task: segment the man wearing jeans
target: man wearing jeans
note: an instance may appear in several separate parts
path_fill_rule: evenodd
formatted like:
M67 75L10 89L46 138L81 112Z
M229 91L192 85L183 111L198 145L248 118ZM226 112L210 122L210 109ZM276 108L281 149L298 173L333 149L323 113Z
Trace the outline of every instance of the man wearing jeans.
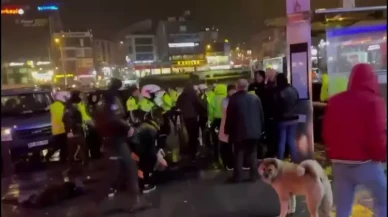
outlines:
M323 122L323 136L326 147L327 154L333 163L334 189L334 198L337 217L350 217L356 189L359 184L369 189L373 197L374 212L374 216L379 217L387 217L387 181L382 163L386 161L386 109L383 97L380 95L377 77L370 66L367 64L358 64L353 68L349 78L347 90L334 96L329 99Z

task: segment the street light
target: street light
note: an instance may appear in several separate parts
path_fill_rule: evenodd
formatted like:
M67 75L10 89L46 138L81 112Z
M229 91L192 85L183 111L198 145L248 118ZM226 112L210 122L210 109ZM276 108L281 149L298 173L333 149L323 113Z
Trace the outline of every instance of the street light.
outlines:
M211 49L211 45L209 44L205 47L209 50Z
M64 75L65 82L65 86L67 86L67 74L65 68L65 66L63 56L64 58L62 44L60 39L59 38L55 38L54 41L59 47L60 52L60 56L61 66L62 72Z

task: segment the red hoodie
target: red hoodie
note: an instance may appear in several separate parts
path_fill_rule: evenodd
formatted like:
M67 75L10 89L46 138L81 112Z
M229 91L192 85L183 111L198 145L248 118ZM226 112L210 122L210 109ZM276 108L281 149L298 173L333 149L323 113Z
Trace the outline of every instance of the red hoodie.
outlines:
M352 70L349 80L347 91L338 94L330 98L326 110L323 122L323 136L327 151L328 157L333 160L354 161L367 161L371 160L381 162L386 162L386 113L385 102L380 94L377 77L370 66L367 64L358 64Z

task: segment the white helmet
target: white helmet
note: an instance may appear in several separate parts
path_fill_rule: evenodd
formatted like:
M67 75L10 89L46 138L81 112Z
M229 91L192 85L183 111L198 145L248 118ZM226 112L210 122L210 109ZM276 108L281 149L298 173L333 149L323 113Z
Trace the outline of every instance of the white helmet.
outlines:
M150 98L150 93L156 93L162 90L161 89L159 86L152 84L147 85L143 86L141 90L141 94L143 97Z
M54 99L62 102L66 102L70 97L70 93L66 91L61 91L54 93Z
M198 85L194 85L193 87L195 91L198 91L199 87L198 89Z
M206 90L208 88L206 84L199 84L198 87L199 90Z

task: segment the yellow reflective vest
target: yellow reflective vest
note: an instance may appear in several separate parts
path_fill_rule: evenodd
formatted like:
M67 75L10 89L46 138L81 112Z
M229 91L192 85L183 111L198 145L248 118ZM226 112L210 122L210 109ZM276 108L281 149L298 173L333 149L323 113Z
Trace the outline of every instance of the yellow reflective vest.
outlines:
M59 101L54 101L50 106L51 121L51 125L52 135L57 135L66 133L65 132L65 127L62 119L64 114L65 108L65 107L64 103Z
M162 107L165 112L168 111L170 111L173 106L174 106L173 103L172 97L166 92L162 97Z
M327 73L323 73L322 76L322 82L320 94L320 101L324 102L328 101L329 96L329 92L328 88L329 82L328 74Z
M77 107L81 114L82 120L84 123L88 121L92 120L87 111L86 106L83 102L81 102L77 104Z
M134 111L140 108L139 107L139 106L136 99L132 96L130 97L129 97L126 103L126 105L127 111L132 112L130 111Z
M144 112L150 112L155 105L155 103L150 100L146 98L142 98L139 102L139 109Z

